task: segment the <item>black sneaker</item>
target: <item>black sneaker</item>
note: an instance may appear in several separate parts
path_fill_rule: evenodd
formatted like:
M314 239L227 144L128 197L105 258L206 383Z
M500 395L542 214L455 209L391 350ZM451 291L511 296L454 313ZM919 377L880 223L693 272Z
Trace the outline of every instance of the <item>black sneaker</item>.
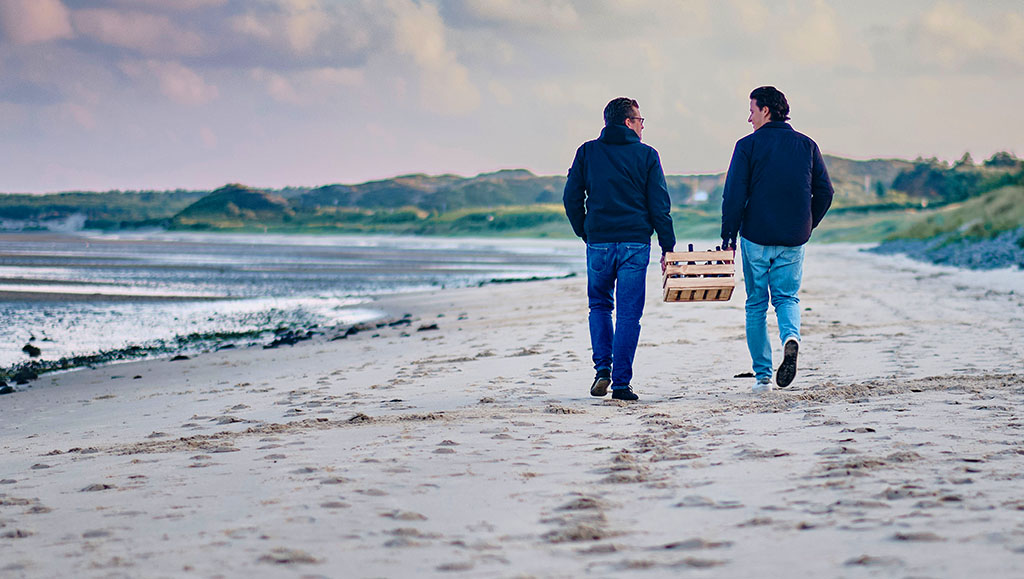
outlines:
M612 399L618 400L631 401L635 401L640 398L628 387L627 388L617 389L612 389Z
M604 369L599 371L598 372L590 390L591 395L597 397L602 397L606 395L611 382L610 371Z
M790 385L796 376L799 344L795 339L788 339L784 346L784 358L777 371L776 376L776 383L780 388L784 388Z

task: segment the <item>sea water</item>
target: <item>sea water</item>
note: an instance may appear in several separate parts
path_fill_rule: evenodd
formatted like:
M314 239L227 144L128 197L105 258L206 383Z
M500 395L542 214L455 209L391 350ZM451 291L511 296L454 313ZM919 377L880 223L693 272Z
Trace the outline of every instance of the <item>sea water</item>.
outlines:
M484 284L493 281L561 277L585 272L584 244L576 240L430 238L426 237L193 233L150 232L146 233L84 233L60 236L50 233L2 233L0 241L0 369L29 360L21 348L29 343L41 349L40 360L53 360L139 346L172 343L192 334L242 334L285 327L342 326L381 318L386 314L374 305L377 298L388 294Z

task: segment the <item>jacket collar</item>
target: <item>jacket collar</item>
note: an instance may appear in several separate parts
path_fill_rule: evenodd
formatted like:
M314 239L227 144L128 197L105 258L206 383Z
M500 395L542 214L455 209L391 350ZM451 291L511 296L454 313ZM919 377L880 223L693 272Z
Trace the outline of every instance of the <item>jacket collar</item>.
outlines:
M762 129L768 128L773 129L780 129L793 130L790 124L786 122L782 121L770 121L764 124L761 128Z
M617 125L606 125L602 131L599 140L610 144L627 144L640 142L639 136L630 128L623 124Z

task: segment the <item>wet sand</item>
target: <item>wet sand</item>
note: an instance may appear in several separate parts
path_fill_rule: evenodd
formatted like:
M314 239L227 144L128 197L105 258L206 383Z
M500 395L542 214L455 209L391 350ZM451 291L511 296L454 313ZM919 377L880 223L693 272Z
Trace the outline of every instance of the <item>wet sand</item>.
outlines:
M969 272L858 252L848 246L811 246L806 256L800 370L792 387L761 396L750 393L752 379L732 377L750 369L743 334L742 290L725 304L660 304L658 271L652 265L634 385L642 400L630 404L592 398L584 278L444 291L397 297L379 304L397 317L412 312L413 321L329 342L303 342L289 348L216 351L183 361L148 360L42 377L28 390L0 398L0 569L5 577L279 576L284 577L625 577L1015 577L1024 575L1024 439L1021 435L1024 398L1024 273L1011 271Z

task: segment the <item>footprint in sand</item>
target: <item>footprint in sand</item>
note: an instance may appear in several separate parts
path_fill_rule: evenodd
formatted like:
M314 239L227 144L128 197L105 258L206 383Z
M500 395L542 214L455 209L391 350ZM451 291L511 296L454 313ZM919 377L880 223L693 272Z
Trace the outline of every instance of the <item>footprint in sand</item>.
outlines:
M454 562L452 563L445 563L437 566L435 569L441 572L455 572L472 570L475 565L471 562Z
M327 509L336 509L347 508L351 507L351 504L340 501L328 501L320 504L321 507Z
M416 512L396 510L380 514L381 517L390 518L395 520L410 521L422 521L427 520L427 517Z
M565 511L601 510L607 509L608 505L599 498L583 496L573 500L557 508L556 510Z
M909 542L938 542L945 541L945 539L931 532L896 532L890 539L894 541Z
M700 538L695 538L686 540L673 542L652 549L657 550L698 550L723 548L732 546L733 543L729 541L710 541Z
M320 563L322 561L301 550L282 548L276 548L269 553L259 557L258 562L280 565L307 564L313 564Z
M322 484L342 484L352 482L352 479L340 476L330 477L321 479L320 482Z
M876 557L867 555L863 555L848 560L844 562L844 566L884 567L904 566L904 562L900 559L895 557Z
M690 495L683 498L683 500L673 506L686 508L699 507L707 507L717 509L729 509L740 508L744 506L742 502L734 500L728 500L716 501L708 497L697 495Z

